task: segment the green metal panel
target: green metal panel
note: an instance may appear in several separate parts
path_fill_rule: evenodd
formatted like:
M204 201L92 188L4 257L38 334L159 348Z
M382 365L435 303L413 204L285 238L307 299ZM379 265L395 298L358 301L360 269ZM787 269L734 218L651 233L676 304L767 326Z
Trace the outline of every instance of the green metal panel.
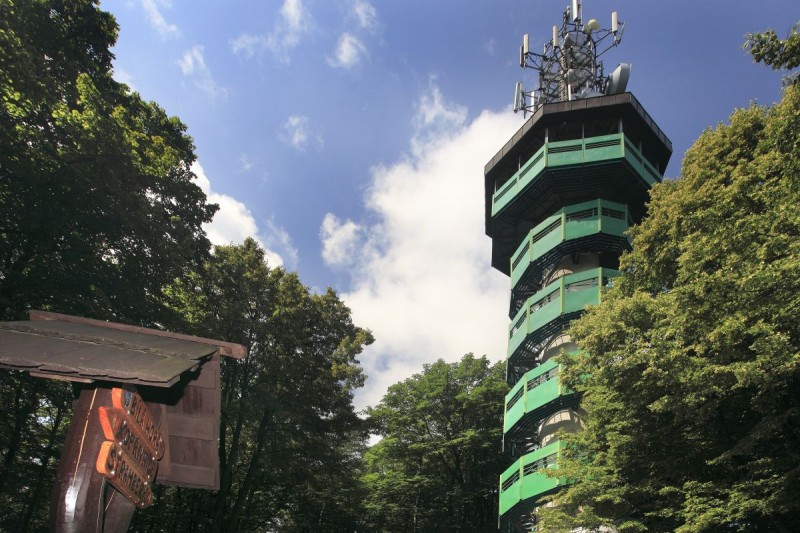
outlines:
M588 219L583 219L575 221L571 221L568 225L565 225L565 229L569 229L568 238L577 238L580 236L584 236L599 232L599 216L595 215Z
M519 246L511 257L511 283L513 288L519 278L515 279L514 274L515 270L518 276L523 271L525 266L546 251L558 245L564 238L564 215L563 210L561 210L546 219L531 230L526 238Z
M655 169L630 142L628 139L625 139L624 148L625 158L638 173L647 181L650 186L661 180L661 175Z
M543 257L560 245L568 241L573 241L586 237L602 234L627 240L625 233L628 229L628 210L625 205L605 200L594 200L565 207L552 215L533 228L511 257L511 274L510 278L512 291L518 289L517 284L524 278L530 274L529 270ZM574 215L593 209L592 216L575 220Z
M565 225L563 221L563 213L559 213L559 225L540 237L536 242L532 242L530 257L538 257L545 251L553 248L565 239ZM531 234L531 237L536 237L536 234Z
M623 238L628 228L628 218L626 205L604 200L595 200L566 207L555 213L533 228L511 257L511 287L514 288L524 274L527 267L532 263L563 242L599 233L603 233ZM577 220L567 220L571 215L594 208L596 213L588 218ZM623 213L623 218L617 218L613 216L603 215L604 211Z
M523 342L527 336L562 314L581 311L588 305L597 305L600 300L600 291L604 277L615 277L619 275L619 271L602 268L595 268L583 272L571 274L562 277L531 296L526 303L515 316L509 328L509 341L507 354L509 358ZM587 283L581 286L581 282L588 282L593 279L598 280L595 285L591 286Z
M506 404L504 422L504 434L525 414L525 397L527 393L524 380L520 380L512 389L506 397ZM508 408L509 400L518 394L522 394L522 396L510 409Z
M515 197L548 168L583 165L587 163L601 163L624 159L650 185L661 180L661 175L621 133L568 141L548 142L540 149L505 183L493 194L491 215L494 216L510 203L514 201Z
M513 200L514 196L528 184L536 178L547 166L547 146L545 145L532 156L493 196L493 206L492 213L493 215L506 204ZM502 205L494 206L495 201L500 202L502 200Z
M623 152L620 140L622 134L612 134L610 135L573 140L547 143L547 150L548 166L576 165L581 164L619 158L623 157Z
M557 441L522 457L508 468L501 476L500 483L499 514L502 516L517 504L525 500L534 499L566 483L563 478L548 477L539 469L525 473L526 467L549 456L559 454L562 447L561 443ZM512 483L508 483L504 491L502 486L515 477L518 478ZM555 464L547 466L547 468L554 468Z
M622 151L620 146L613 143L621 134L610 135L595 137L584 139L584 162L587 163L602 161L621 157Z
M533 388L528 387L529 382L557 368L558 364L555 359L551 359L543 364L527 372L506 396L506 409L504 423L504 433L509 431L524 415L554 400L563 394L572 393L569 389L565 388L557 377L552 378ZM510 400L522 392L520 398L514 403L510 409L508 407Z

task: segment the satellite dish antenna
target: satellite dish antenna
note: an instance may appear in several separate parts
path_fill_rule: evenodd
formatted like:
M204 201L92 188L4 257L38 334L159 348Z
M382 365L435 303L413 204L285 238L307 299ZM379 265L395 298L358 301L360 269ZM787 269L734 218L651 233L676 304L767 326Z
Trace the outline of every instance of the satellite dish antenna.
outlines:
M627 63L621 63L609 76L605 93L609 95L617 94L625 92L628 81L630 75L631 65Z
M590 19L587 23L584 28L584 31L589 34L594 31L598 30L601 27L599 22L595 19Z

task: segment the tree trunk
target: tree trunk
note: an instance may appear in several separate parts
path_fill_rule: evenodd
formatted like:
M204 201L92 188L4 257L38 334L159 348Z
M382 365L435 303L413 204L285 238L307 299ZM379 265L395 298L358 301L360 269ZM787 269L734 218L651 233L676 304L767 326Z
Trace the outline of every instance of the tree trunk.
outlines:
M250 490L259 467L258 463L263 451L264 445L268 434L267 430L271 416L270 410L265 410L259 424L257 435L256 449L250 459L247 472L230 515L230 524L236 524L242 511L243 505L248 493Z
M38 402L39 391L41 390L43 380L39 379L33 380L26 375L20 375L15 388L14 411L14 426L11 433L11 438L3 458L2 467L0 467L0 495L4 492L6 482L9 478L18 452L21 445L22 435L29 432L29 428L25 427L30 416Z
M245 417L246 394L249 389L246 385L248 378L249 358L253 355L248 351L248 358L241 374L241 392L238 404L238 414L230 446L230 451L225 459L221 459L220 478L220 489L217 494L211 529L214 533L218 533L225 529L225 509L227 500L230 494L232 482L232 472L237 463L240 450L240 440ZM225 444L221 439L220 444L220 457L226 454Z
M24 532L28 530L33 513L42 501L47 501L42 498L42 493L50 487L45 485L44 480L49 469L50 463L56 443L59 429L63 420L68 405L58 405L56 415L51 429L48 435L47 445L41 457L34 489L30 494L22 519L19 525L19 531Z

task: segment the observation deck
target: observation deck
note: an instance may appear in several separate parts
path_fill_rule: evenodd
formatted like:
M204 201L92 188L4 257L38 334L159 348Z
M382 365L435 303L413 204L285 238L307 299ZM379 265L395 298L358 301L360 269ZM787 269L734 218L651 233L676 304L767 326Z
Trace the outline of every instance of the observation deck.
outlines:
M517 365L535 356L534 347L559 330L571 320L581 314L587 306L596 305L600 302L601 288L609 285L612 278L619 275L619 271L605 268L596 268L564 276L542 289L530 297L514 318L509 328L509 339L507 352L509 365Z
M510 257L531 229L561 207L598 198L628 205L628 213L634 223L644 215L650 187L661 180L672 150L671 143L630 92L587 99L544 104L532 115L503 148L485 167L485 207L486 233L493 241L492 266L506 274L510 274Z
M566 480L555 477L548 477L544 470L555 466L562 447L561 443L557 441L525 455L512 464L500 477L499 514L502 516L517 505L536 499L553 491L562 485L566 484Z
M575 392L565 386L558 377L560 371L560 367L555 359L551 359L543 364L527 372L506 396L504 426L504 439L513 438L529 431L534 424L550 414L566 407L575 407L578 403L578 398Z
M512 387L504 402L503 452L512 465L500 476L498 528L505 533L525 533L536 531L537 511L543 496L554 494L568 483L561 472L555 471L564 444L558 442L559 435L582 430L580 395L560 382L559 351L582 357L568 330L571 320L578 318L586 308L601 303L602 291L619 273L619 257L632 246L626 231L645 216L651 187L661 181L672 152L671 142L627 88L631 65L624 62L606 77L601 56L621 42L625 25L613 11L609 28L604 29L598 19L584 18L582 0L575 0L566 9L560 26L553 26L552 38L534 52L530 45L530 34L524 34L519 59L521 68L537 70L539 87L529 91L520 80L515 89L514 111L531 115L484 167L485 232L492 240L492 266L510 277L510 296L506 380Z
M511 257L511 288L510 317L516 314L522 306L527 296L542 288L544 270L561 258L572 254L589 251L617 257L624 251L630 248L629 238L625 235L631 221L625 205L603 200L595 200L566 207L555 213L533 228Z

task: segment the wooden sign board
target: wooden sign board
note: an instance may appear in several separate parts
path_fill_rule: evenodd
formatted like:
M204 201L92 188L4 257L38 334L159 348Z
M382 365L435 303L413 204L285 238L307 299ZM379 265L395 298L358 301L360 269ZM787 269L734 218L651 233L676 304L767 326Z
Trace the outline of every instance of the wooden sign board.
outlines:
M160 430L165 440L165 451L160 463L155 483L190 488L219 489L219 457L218 444L221 403L220 388L220 356L214 356L202 365L197 372L189 375L177 386L168 390L138 388L149 407L160 411L161 426Z
M220 484L218 446L221 401L220 356L242 358L247 354L244 346L211 339L39 311L33 311L29 321L0 322L0 366L29 372L33 376L72 381L80 392L60 463L51 508L51 526L57 529L64 524L79 524L81 531L124 531L135 507L146 507L153 502L152 483L217 490ZM110 483L124 498L107 498L106 483Z

